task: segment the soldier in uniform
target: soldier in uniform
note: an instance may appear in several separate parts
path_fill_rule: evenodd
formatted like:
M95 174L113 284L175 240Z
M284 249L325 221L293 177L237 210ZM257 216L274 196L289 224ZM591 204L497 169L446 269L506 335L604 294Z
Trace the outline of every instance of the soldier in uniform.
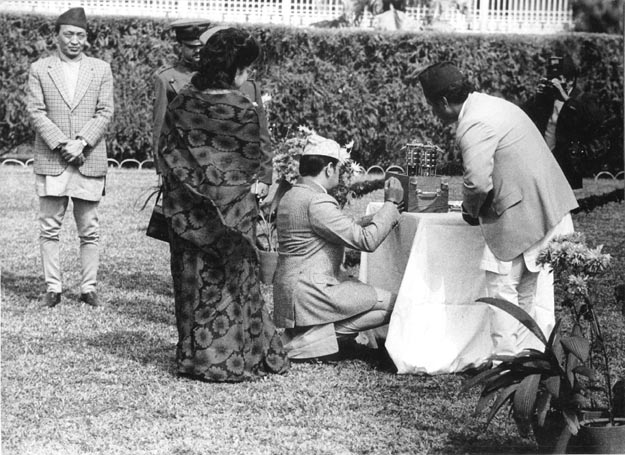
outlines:
M175 31L177 40L181 46L180 60L174 65L164 66L157 71L155 79L155 90L153 140L153 152L156 170L160 174L159 166L156 160L159 140L167 106L181 89L190 82L199 62L200 51L202 47L215 32L229 27L221 26L209 27L209 22L193 21L174 21L171 26ZM257 178L257 184L253 185L253 190L260 199L267 196L269 187L272 182L272 160L273 156L266 115L262 101L260 87L251 77L238 89L253 102L259 114L261 147L263 157Z
M175 64L162 66L155 74L155 93L153 119L153 154L156 170L160 174L157 158L158 144L167 106L181 89L189 83L199 64L199 54L203 44L199 39L200 35L208 29L210 23L206 21L198 21L180 20L172 23L170 28L174 30L180 49L180 58Z

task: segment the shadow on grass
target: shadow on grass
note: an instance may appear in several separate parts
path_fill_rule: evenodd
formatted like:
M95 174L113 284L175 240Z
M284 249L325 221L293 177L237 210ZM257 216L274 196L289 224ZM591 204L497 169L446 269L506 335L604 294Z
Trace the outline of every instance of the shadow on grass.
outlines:
M130 317L143 321L172 326L176 324L174 312L175 311L173 298L169 299L161 299L157 300L144 297L140 298L134 298L126 296L113 302L111 302L116 311Z
M145 365L152 365L173 375L175 374L175 345L171 342L153 335L149 331L127 330L117 330L86 338L86 344L127 361L133 361Z
M339 340L339 352L331 355L309 359L301 360L291 360L297 363L309 363L314 362L331 364L348 361L361 361L368 365L372 368L379 371L395 374L397 370L386 350L382 345L379 349L374 349L360 344L352 340Z
M486 435L482 427L474 429L476 431L450 431L447 444L443 449L443 453L448 452L456 452L458 448L462 448L463 453L472 454L528 454L539 453L537 448L529 439L515 438L502 438L500 434L491 433Z
M138 272L131 272L123 270L106 267L101 267L99 275L106 278L107 286L113 287L120 290L131 291L145 291L169 297L173 297L173 286L171 277L156 273Z
M35 284L40 282L42 277L33 275L22 275L9 271L2 271L2 287L6 290L30 300L35 300L40 298L45 289L44 284Z

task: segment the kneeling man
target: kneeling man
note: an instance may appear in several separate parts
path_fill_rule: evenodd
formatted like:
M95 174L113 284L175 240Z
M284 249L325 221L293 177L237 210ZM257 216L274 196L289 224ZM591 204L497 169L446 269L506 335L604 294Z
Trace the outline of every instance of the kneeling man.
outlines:
M378 289L348 277L341 270L345 246L361 251L373 252L399 222L398 204L403 200L403 190L398 180L393 178L386 181L384 206L373 216L358 223L342 213L336 200L326 192L339 184L339 170L341 161L348 156L335 141L314 135L308 138L299 166L300 179L283 197L278 206L277 221L279 248L278 266L274 279L274 318L277 326L285 328L284 339L290 358L301 359L324 356L338 352L337 338L354 337L361 331L388 324L396 296L387 291Z

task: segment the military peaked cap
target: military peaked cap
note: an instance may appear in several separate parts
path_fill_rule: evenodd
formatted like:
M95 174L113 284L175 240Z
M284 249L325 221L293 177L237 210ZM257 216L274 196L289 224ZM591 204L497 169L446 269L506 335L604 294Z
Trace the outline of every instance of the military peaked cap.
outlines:
M175 32L177 41L190 45L203 45L199 38L208 28L211 22L204 20L178 20L171 23L171 27Z

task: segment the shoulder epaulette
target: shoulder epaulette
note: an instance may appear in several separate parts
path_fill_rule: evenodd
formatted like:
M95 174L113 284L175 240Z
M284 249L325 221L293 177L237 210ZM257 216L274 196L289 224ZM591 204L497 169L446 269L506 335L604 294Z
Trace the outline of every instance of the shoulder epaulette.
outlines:
M155 73L155 75L159 75L166 71L174 68L174 66L172 65L162 65Z

